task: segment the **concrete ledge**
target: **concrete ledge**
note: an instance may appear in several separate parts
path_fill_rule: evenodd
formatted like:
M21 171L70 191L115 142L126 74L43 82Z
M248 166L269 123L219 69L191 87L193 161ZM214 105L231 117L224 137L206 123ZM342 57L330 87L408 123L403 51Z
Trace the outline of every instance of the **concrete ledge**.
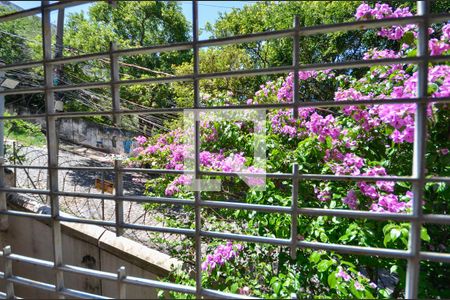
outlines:
M182 267L182 262L165 254L125 237L116 237L115 233L97 225L83 224L71 222L61 222L61 226L63 233L91 244L105 251L145 270L158 276L167 276L173 267ZM8 203L12 208L17 210L42 214L50 214L50 207L40 204L32 198L24 195L12 194L8 194ZM60 214L69 217L74 217L74 216L64 213ZM50 224L46 221L39 221L48 225Z

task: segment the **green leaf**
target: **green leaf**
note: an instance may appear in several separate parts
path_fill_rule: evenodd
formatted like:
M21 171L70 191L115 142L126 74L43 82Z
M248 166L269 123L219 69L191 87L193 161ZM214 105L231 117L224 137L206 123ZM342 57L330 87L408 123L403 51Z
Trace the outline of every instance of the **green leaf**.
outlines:
M392 228L394 229L391 229L390 233L390 237L392 241L393 241L397 240L400 236L401 235L401 231L397 228Z
M426 228L424 227L421 228L421 233L420 235L422 240L429 242L430 241L430 237L428 233Z
M393 265L390 269L390 273L397 273L398 267L397 265Z
M387 245L390 241L391 239L390 235L388 235L386 234L383 241L384 245L387 246Z
M273 283L272 286L273 289L275 294L278 294L281 288L281 286L280 282L277 281Z
M230 290L232 293L236 293L239 287L240 286L236 283L235 283L231 285Z
M320 260L321 256L321 254L319 252L315 251L310 255L309 259L310 261L310 262L314 263L314 264L318 262Z
M331 260L322 260L317 266L318 271L321 272L325 272L333 263L333 261Z
M336 275L336 271L331 273L330 274L328 277L328 284L330 288L335 288L336 286L337 280Z

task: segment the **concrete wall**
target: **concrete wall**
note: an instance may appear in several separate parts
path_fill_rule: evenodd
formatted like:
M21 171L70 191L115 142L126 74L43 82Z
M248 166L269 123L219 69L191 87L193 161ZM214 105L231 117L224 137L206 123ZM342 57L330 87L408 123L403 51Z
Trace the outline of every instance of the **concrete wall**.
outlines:
M141 277L149 279L156 279L160 276L166 276L172 267L182 263L164 254L124 237L116 237L114 233L99 226L62 222L63 259L64 263L77 266L116 273L119 267L125 266L127 270L127 275ZM43 222L28 218L9 216L9 229L5 232L0 232L0 241L1 247L10 245L13 253L51 261L53 257L51 227ZM100 294L111 297L117 297L117 285L113 282L64 272L64 279L65 287L91 293ZM51 270L23 263L13 262L13 274L35 280L55 284L55 273ZM22 286L15 284L15 292L17 296L27 298L55 298L56 294ZM157 291L151 288L128 286L127 291L127 298L135 299L140 298L153 299L157 298ZM21 208L29 211L36 211L38 205L27 200L10 197L9 201L11 210ZM0 282L0 290L5 291L4 282ZM39 212L49 210L40 208ZM3 261L1 260L1 267L3 271Z
M135 132L124 130L115 127L94 123L81 118L60 118L57 123L59 136L62 139L78 144L97 149L110 153L119 154L127 153L124 148L124 141L131 140L138 134ZM29 115L34 113L29 108L21 106L8 105L5 110L12 114L19 114ZM44 130L45 128L45 119L38 119L31 120L31 121L41 125Z
M131 140L137 134L132 132L121 130L117 128L98 124L84 120L80 118L73 118L67 119L63 118L58 121L58 131L60 138L79 144L94 148L100 149L110 153L122 154L126 152L124 148L124 141Z

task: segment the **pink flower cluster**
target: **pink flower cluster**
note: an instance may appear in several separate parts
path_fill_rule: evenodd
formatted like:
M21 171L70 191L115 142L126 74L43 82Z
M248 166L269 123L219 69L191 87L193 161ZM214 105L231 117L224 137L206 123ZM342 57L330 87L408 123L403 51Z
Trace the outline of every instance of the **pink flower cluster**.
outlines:
M340 159L338 159L339 163L337 163L331 164L331 169L335 174L336 175L360 175L361 173L361 169L364 165L364 159L360 157L353 153L347 153Z
M207 271L212 272L216 267L221 266L230 260L238 256L243 247L241 244L233 244L230 240L224 245L220 245L215 249L213 254L211 256L210 254L206 256L206 260L202 263L201 268L203 271Z
M368 4L364 3L357 8L355 16L357 20L377 19L394 18L401 18L413 16L408 7L404 8L398 8L394 11L390 5L383 3L377 3L373 9ZM410 24L404 26L392 26L388 28L382 28L378 34L383 37L393 40L397 40L401 39L406 32L413 30L417 26Z
M407 202L403 202L399 201L399 197L397 195L393 194L386 194L388 195L383 195L379 197L378 202L372 204L370 209L371 211L382 212L400 213L405 211L407 208L411 207L411 200ZM410 199L412 198L412 192L408 191L405 196Z
M351 275L344 271L342 267L339 267L339 271L334 275L338 278L342 278L345 282L349 282L352 278L354 281L354 286L356 290L360 290L361 291L365 290L365 288L361 283L361 282L356 279L353 279ZM358 273L358 279L363 281L364 282L368 283L369 287L373 288L377 288L376 284L372 282L366 277L359 272Z
M343 199L343 203L349 205L347 206L354 210L357 209L358 205L357 195L355 191L353 190L349 190L345 198Z

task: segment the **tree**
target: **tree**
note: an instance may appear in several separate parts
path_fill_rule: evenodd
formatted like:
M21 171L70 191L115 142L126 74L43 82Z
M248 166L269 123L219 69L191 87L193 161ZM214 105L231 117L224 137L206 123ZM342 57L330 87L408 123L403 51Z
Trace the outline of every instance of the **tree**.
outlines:
M64 37L65 55L69 55L105 51L109 49L110 42L116 41L118 48L134 48L187 41L189 37L189 25L178 4L171 1L142 1L138 2L118 1L116 8L104 2L96 2L89 10L87 14L79 13L69 15ZM174 67L190 59L189 51L182 52L165 52L120 57L120 67L121 79L146 78L168 76L173 76ZM153 107L166 107L174 104L173 88L169 85L148 85L121 86L121 97L144 106ZM103 59L65 66L66 78L71 81L100 81L109 79L109 59ZM129 102L123 101L125 106Z

